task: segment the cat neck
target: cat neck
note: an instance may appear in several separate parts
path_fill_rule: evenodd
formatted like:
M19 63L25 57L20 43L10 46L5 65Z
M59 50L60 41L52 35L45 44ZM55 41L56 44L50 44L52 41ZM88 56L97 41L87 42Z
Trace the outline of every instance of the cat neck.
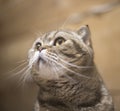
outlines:
M68 78L65 76L61 76L61 78L57 80L49 80L43 85L39 85L40 89L39 93L39 97L38 97L41 104L46 104L54 106L56 106L56 104L60 105L62 107L70 107L71 105L76 107L80 106L82 107L88 105L86 106L91 106L97 104L100 100L101 96L100 91L100 80L99 82L98 78L94 77L97 74L93 74L93 73L97 72L92 69L90 69L89 72L93 77L94 78L83 78L85 79L72 75L69 76L73 79Z

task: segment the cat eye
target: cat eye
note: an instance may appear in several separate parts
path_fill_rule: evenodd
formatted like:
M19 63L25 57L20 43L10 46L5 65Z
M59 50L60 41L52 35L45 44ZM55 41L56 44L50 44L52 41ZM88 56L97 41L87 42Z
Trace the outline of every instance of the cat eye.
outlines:
M54 45L57 46L62 45L66 40L62 37L57 37L59 38L55 39Z
M42 44L39 42L38 43L37 41L36 46L37 51L41 46Z

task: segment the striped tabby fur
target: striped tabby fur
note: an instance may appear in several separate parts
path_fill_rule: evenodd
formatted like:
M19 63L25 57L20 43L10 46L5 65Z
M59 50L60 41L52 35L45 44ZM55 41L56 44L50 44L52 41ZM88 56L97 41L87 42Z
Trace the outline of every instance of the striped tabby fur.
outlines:
M67 30L58 30L47 33L37 39L34 43L32 47L29 52L29 66L31 69L31 75L35 83L39 86L40 90L39 89L37 100L35 104L34 111L114 111L113 102L112 104L112 99L101 78L97 70L93 60L94 58L94 54L90 37L90 32L88 26L83 26L77 31L76 32Z

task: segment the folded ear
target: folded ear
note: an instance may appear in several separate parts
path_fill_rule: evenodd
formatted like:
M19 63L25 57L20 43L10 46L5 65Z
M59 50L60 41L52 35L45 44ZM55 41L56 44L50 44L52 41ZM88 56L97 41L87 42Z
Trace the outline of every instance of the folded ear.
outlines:
M81 27L80 28L77 32L79 36L80 34L80 36L85 44L90 47L92 48L91 38L91 34L89 28L89 27L90 26L86 25Z

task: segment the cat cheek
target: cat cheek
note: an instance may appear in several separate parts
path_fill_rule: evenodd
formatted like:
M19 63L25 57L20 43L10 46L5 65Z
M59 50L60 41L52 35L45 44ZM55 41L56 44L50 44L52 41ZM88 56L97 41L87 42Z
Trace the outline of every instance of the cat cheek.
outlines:
M73 44L74 43L70 40L68 40L63 44L67 46L68 45L72 46Z
M51 48L47 49L46 53L55 53L57 49L55 48Z

